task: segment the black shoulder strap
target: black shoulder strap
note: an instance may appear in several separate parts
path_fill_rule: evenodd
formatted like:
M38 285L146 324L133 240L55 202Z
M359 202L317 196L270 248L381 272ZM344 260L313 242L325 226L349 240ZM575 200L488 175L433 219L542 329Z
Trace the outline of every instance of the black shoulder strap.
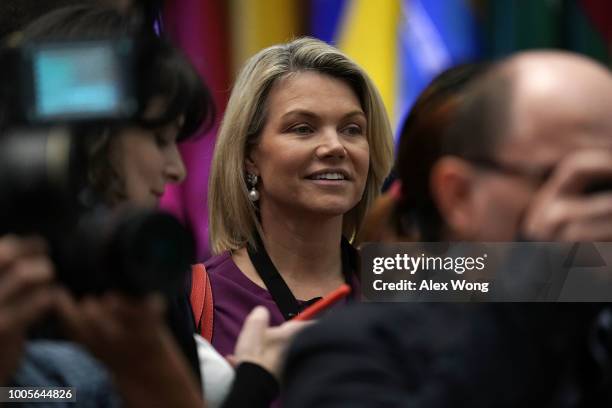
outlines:
M353 282L353 275L358 273L357 266L358 268L358 253L356 249L352 246L346 237L342 236L341 241L342 270L343 275L346 283L351 286ZM355 294L351 291L351 297Z
M257 249L252 248L249 244L247 248L249 256L255 268L285 319L289 320L297 315L300 311L300 306L297 300L274 265L266 251L259 234L256 234L257 245Z

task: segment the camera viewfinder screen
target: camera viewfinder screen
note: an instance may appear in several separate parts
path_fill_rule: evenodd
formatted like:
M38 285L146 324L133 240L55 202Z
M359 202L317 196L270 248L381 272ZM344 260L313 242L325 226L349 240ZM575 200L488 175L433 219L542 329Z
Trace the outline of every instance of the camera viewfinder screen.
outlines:
M121 89L121 68L113 49L107 45L88 46L84 47L63 47L43 49L39 49L32 58L35 82L34 91L37 118L45 120L63 118L92 118L112 115L120 110L122 94Z

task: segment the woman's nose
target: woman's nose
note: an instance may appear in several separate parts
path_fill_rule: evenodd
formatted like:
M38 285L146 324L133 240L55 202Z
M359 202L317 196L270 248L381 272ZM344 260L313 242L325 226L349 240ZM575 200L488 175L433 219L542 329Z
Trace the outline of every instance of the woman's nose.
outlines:
M341 136L336 129L328 129L330 130L325 130L320 143L317 149L317 155L321 158L328 158L330 157L343 158L346 156L347 152L345 147L341 140Z

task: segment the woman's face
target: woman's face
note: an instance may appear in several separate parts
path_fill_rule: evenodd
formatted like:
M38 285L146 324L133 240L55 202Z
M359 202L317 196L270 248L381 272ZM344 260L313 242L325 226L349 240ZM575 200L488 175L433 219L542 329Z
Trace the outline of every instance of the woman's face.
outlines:
M281 214L289 211L298 216L310 216L315 215L336 216L345 214L359 202L363 194L369 169L369 147L366 133L367 121L357 96L345 82L327 75L307 71L285 77L274 84L268 96L266 121L257 144L246 159L246 170L259 176L260 208L262 214Z
M182 122L182 118L173 123L156 129L147 129L136 126L127 127L118 133L112 141L110 155L113 166L121 181L126 201L131 204L141 207L152 208L156 207L168 183L179 183L186 177L186 170L178 150L176 139ZM145 115L155 113L156 107L153 103L151 108Z

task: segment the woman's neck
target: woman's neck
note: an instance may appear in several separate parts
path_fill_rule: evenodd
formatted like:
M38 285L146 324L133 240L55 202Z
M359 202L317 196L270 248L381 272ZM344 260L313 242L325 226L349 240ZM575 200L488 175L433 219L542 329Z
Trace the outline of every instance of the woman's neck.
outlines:
M280 274L294 294L299 299L307 299L325 294L334 289L343 282L341 248L340 244L342 233L342 216L322 219L307 219L303 217L293 217L289 219L281 216L269 216L263 213L261 219L264 234L262 238L266 251ZM264 286L248 257L245 250L234 253L234 259L242 271L252 280L260 286Z
M304 281L311 279L317 279L326 278L335 273L341 274L341 257L340 242L342 234L342 217L333 218L321 221L302 219L285 222L276 217L269 217L269 219L262 218L262 227L264 231L263 242L270 257L284 277Z

